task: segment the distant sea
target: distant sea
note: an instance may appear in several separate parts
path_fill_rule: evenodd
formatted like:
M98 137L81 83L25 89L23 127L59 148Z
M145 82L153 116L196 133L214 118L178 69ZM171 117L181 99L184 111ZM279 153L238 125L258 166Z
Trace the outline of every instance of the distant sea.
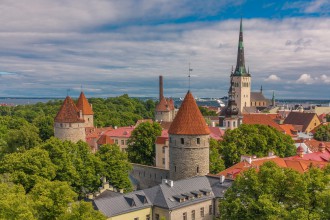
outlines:
M23 105L34 104L40 102L45 103L52 100L63 100L63 98L43 98L35 97L31 98L25 97L0 97L0 105L12 105L10 106ZM277 105L287 105L291 106L298 105L308 106L312 105L325 106L330 106L330 99L326 100L312 99L279 99L277 100L276 101ZM201 106L212 106L216 107L220 105L219 104L216 100L217 99L205 98L200 98L204 101L198 101L197 99L197 104ZM176 106L180 106L182 101L178 98L173 98ZM158 99L154 97L138 97L139 99L144 100L151 99L155 101Z

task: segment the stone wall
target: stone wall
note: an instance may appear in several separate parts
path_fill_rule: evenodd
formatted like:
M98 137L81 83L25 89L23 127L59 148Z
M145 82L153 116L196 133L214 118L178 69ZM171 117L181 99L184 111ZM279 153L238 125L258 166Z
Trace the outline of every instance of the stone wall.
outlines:
M84 126L87 127L94 127L94 124L93 115L83 115L83 119L85 120Z
M156 121L160 121L171 122L173 120L172 116L172 112L170 111L165 112L161 111L156 111L155 114L155 119Z
M144 189L152 187L162 183L162 179L168 179L169 177L169 170L164 169L155 167L138 164L133 164L132 162L133 168L133 169L130 174L130 177L133 183L137 189Z
M84 123L59 123L55 122L54 125L54 136L62 140L69 140L73 142L76 142L80 140L84 141L86 140L86 136L85 132Z
M195 176L203 176L209 173L209 135L201 135L197 136L193 135L170 135L169 151L170 159L170 180L177 180L184 179ZM183 144L181 141L183 137ZM199 138L199 143L197 142Z

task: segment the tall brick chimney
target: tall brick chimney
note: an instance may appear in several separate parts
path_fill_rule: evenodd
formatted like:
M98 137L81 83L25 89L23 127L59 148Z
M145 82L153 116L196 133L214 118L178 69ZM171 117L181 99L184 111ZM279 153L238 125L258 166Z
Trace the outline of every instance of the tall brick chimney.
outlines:
M162 99L163 95L163 77L161 74L159 77L159 101Z

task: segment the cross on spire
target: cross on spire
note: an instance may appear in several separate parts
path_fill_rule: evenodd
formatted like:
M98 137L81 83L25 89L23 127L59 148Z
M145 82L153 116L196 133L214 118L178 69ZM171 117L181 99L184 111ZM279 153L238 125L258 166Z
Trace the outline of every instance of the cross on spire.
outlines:
M189 61L188 75L189 80L188 84L189 82L188 90L190 90L190 83L191 71L192 71L194 70L190 67L190 63Z

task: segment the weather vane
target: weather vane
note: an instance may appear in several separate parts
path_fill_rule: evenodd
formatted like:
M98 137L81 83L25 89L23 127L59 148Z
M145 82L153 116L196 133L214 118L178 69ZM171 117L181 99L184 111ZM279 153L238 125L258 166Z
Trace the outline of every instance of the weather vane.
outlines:
M188 87L190 91L190 83L191 71L193 71L193 70L190 66L190 61L189 64L188 74L189 82L189 87Z

